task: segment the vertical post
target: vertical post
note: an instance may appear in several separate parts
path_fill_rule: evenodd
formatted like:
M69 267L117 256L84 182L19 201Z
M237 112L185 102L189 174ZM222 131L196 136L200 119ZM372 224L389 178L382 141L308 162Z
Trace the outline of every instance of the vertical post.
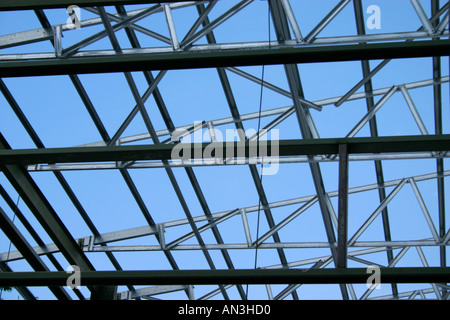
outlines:
M337 260L337 268L347 268L347 240L348 218L348 166L348 144L339 144L339 172L338 215L338 237Z
M169 30L170 37L172 42L172 45L174 50L178 50L180 49L180 45L177 36L175 29L175 26L171 10L169 4L164 4L163 7L166 18L167 23Z
M54 34L54 45L55 53L56 57L61 57L62 53L62 29L61 25L56 25L53 30Z

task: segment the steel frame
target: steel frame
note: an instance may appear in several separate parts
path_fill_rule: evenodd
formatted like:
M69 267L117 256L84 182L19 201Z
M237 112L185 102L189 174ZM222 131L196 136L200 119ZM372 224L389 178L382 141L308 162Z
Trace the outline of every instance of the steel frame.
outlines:
M0 91L36 147L27 149L11 148L15 143L0 133L0 166L3 176L24 202L53 243L46 243L14 202L13 196L0 184L0 193L10 212L19 218L27 233L23 235L4 209L0 207L0 227L17 249L0 254L0 286L14 286L24 299L35 299L30 286L46 286L57 299L85 298L88 293L92 299L111 298L116 285L126 286L128 290L118 293L117 299L144 299L183 291L188 299L198 298L194 284L211 284L217 287L199 299L209 299L220 293L223 299L233 299L230 289L236 287L238 298L251 300L245 284L266 284L268 299L301 299L302 284L338 284L342 299L383 299L424 298L449 299L446 249L450 244L450 232L446 225L445 179L450 173L444 169L450 145L443 119L449 76L441 66L450 51L449 2L431 1L431 14L429 18L423 6L425 1L411 0L409 4L417 15L418 28L410 31L368 34L365 29L363 4L360 0L340 0L308 33L301 29L302 14L295 11L290 0L269 0L265 3L276 39L221 44L214 33L236 16L255 5L253 0L236 1L210 20L211 13L218 7L218 1L153 1L115 0L75 1L49 0L36 2L19 0L0 2L0 11L32 10L43 27L0 36ZM67 75L102 139L79 146L47 148L8 86L8 78ZM113 170L119 172L148 225L105 233L100 232L62 172L78 170ZM173 119L174 111L166 105L160 84L171 70L215 67L230 117L218 119L204 119L200 125L176 125ZM294 118L298 126L299 138L277 141L279 164L308 165L314 193L272 203L258 166L269 162L268 156L252 158L250 150L265 131L278 128ZM259 200L258 204L214 212L194 168L228 166L248 166L251 180ZM79 75L84 74L122 72L135 104L116 132L109 134ZM362 79L339 96L312 101L307 98L300 71L303 64L361 61ZM183 219L156 222L130 173L134 169L164 170L183 213ZM31 175L51 171L92 234L80 238L71 234ZM401 190L409 187L425 221L429 238L393 240L392 203ZM344 137L322 138L315 122L317 113L333 106L345 109L347 104L364 100L367 109ZM231 82L232 74L292 101L292 105L268 108L258 112L242 113ZM400 59L429 58L432 77L377 89L375 81L379 72L388 71L391 62ZM175 134L180 130L194 134L205 129L212 133L217 127L233 125L240 134L237 142L222 144L211 135L211 143L185 145L193 150L193 156L180 164L171 160L172 150L185 144L174 143ZM396 95L402 97L421 135L382 136L383 123L376 118L381 109ZM67 47L63 45L63 34L74 32L66 24L51 25L46 10L76 5L96 16L80 21L80 28L101 27L101 31L81 39ZM296 226L300 216L318 206L325 232L322 241L282 241L282 233L289 226ZM171 270L124 271L114 252L162 252ZM387 161L405 161L431 158L437 169L427 174L416 174L386 181L384 167ZM355 233L350 232L351 196L376 191L379 202L371 214L360 221ZM237 268L232 252L236 250L254 253L260 250L273 251L279 260L251 270ZM359 266L381 266L382 282L390 284L392 294L375 296L373 288L357 294L355 285L367 283L367 272ZM328 25L352 5L357 34L321 36ZM427 126L410 92L420 88L432 88L434 129ZM374 162L375 181L355 187L348 186L352 163L368 161ZM244 66L282 66L288 89L247 72ZM87 291L74 289L74 295L64 287L68 274L55 256L60 254L69 265L79 265ZM174 252L201 252L209 270L181 270ZM187 9L194 9L198 15L182 39L173 12L182 13ZM208 146L243 155L244 159L224 157L206 162L199 158ZM437 214L427 206L420 182L436 181ZM241 221L244 241L229 242L222 226L237 219ZM338 190L327 192L328 177L323 172L323 163L338 163ZM193 212L176 169L183 169L202 212ZM142 21L153 15L163 15L168 35L147 28ZM91 254L106 255L116 271L96 271L90 259ZM374 241L360 239L380 215L382 222L382 235ZM422 267L410 268L398 267L411 247L415 249ZM146 132L131 136L123 135L136 115L141 115ZM252 234L249 217L259 216L262 212L267 226L263 234ZM154 100L165 128L158 130L146 104L150 96ZM21 47L50 41L54 51L21 53ZM247 122L275 117L252 136L246 136ZM7 265L24 259L35 272L15 272ZM291 253L307 249L319 250L314 257L293 261ZM437 248L439 253L438 265L430 266L424 248ZM429 283L431 287L402 292L401 283ZM147 87L143 94L138 87L134 72L142 72ZM109 42L111 49L84 49L103 39ZM126 240L140 240L146 237L154 237L155 244L127 244ZM159 44L143 48L139 40L143 34ZM370 257L379 253L386 254L384 266ZM172 238L172 230L183 226L190 230ZM118 35L122 29L130 45L126 49ZM215 251L219 251L227 270L221 270ZM274 295L272 284L285 284L284 289ZM291 211L280 219L275 212L281 208ZM360 133L368 125L369 136ZM134 289L134 285L150 285L146 288ZM337 213L332 202L337 197ZM135 4L147 5L136 9Z

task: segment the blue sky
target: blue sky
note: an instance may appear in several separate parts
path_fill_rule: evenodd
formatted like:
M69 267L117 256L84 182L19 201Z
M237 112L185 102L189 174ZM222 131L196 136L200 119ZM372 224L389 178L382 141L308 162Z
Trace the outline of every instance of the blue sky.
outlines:
M46 147L69 147L100 141L101 137L67 76L53 76L3 79ZM120 174L109 170L63 172L64 176L101 233L142 226L146 222ZM225 118L231 115L215 69L168 71L159 87L175 126L192 124L196 121ZM211 210L214 213L258 204L258 197L247 166L194 168L195 172ZM123 73L80 75L81 80L110 136L113 135L135 104ZM361 62L327 63L301 64L299 68L306 99L313 101L342 96L362 78ZM161 169L137 169L129 171L156 223L185 219L184 213L165 172ZM257 0L215 30L217 41L221 43L268 40L267 2ZM281 165L277 175L262 177L269 203L316 193L307 163ZM418 239L431 236L423 226L424 219L410 186L406 185L389 206L393 240ZM326 105L321 112L312 110L312 115L321 138L344 137L367 111L364 100L354 100L340 106ZM30 173L74 236L83 237L91 234L89 230L51 172ZM363 9L374 4L381 8L381 29L367 30L367 34L415 31L422 25L409 1L363 0ZM374 89L432 78L431 58L393 60L373 78ZM419 131L400 92L396 92L377 114L380 136L403 135L419 135ZM281 240L288 242L327 241L318 203L280 231ZM13 148L31 148L35 147L4 98L0 95L0 130ZM290 1L302 32L305 36L337 2L329 0L314 1ZM259 111L260 86L228 71L231 86L241 115ZM349 236L355 232L379 204L376 190L350 195ZM434 172L436 160L383 161L385 181ZM162 252L122 253L114 253L124 269L165 269L170 267ZM32 12L0 12L0 35L40 28L39 22ZM319 36L324 37L357 34L351 2ZM434 121L431 86L409 91L429 131L434 134ZM373 162L353 162L350 167L350 188L376 182ZM226 243L246 242L241 218L237 216L218 226ZM174 173L183 191L191 213L195 216L204 214L183 169L175 169ZM181 269L209 268L201 252L174 251L173 254ZM173 11L178 36L181 40L198 14L193 7ZM306 286L300 291L303 298L340 298L339 286ZM437 227L436 181L424 181L419 184L424 199ZM293 105L290 99L264 88L262 110ZM265 79L288 91L287 80L282 66L265 66ZM288 260L293 261L329 255L329 249L306 249L302 250L285 250ZM321 164L326 191L337 190L337 162ZM297 139L301 136L296 118L292 116L278 127L281 139ZM47 41L15 48L1 49L0 54L53 51L51 44ZM167 26L163 14L159 13L141 20L147 28L168 36ZM63 47L67 47L85 36L101 30L101 25L64 33ZM253 268L253 252L229 250L236 268ZM280 264L275 250L258 250L258 267ZM145 104L156 130L166 129L154 101L151 97ZM104 254L87 253L97 270L109 270L113 267ZM382 226L380 216L360 240L381 240ZM64 8L44 11L52 24L62 24L67 20ZM147 132L142 119L138 115L122 136L127 136ZM22 202L20 206L46 244L52 242ZM221 0L210 14L211 21L238 1ZM277 223L297 209L296 205L271 210ZM398 266L421 265L416 252L412 248ZM449 117L448 82L443 85L443 120ZM264 286L255 286L249 291L252 299L267 298ZM431 265L438 265L437 248L424 248ZM167 233L168 242L187 232L188 228L178 227ZM141 94L148 88L144 78L139 72L133 74ZM219 251L211 251L217 269L227 268ZM109 41L104 39L84 49L111 49ZM161 42L139 35L142 46L163 46ZM4 176L0 174L0 182L14 198L18 196ZM367 256L368 260L386 264L385 252ZM156 244L153 237L124 242L124 244ZM23 261L9 263L13 270L29 270L29 266ZM256 235L256 212L248 215L252 236ZM52 295L46 288L32 288L42 300ZM0 233L0 252L7 252L9 245L8 239ZM262 71L259 66L241 68L259 78ZM123 30L117 34L123 48L130 47ZM202 233L206 243L215 243L210 230ZM243 123L246 129L257 129L257 119ZM448 58L442 58L443 75L448 75ZM1 198L0 205L12 219L13 213ZM15 299L18 293L3 293L3 299ZM369 136L369 131L366 125L356 136ZM92 13L82 10L82 20L94 17ZM269 229L262 217L260 235ZM184 298L184 293L167 294L168 298ZM429 1L420 1L430 17ZM67 265L61 254L55 254L62 265ZM388 294L391 286L385 285L380 292ZM262 118L262 127L274 117ZM229 290L231 296L237 298L237 292L235 288ZM444 120L444 133L449 133L448 122ZM356 290L362 294L366 289L363 284ZM271 25L270 39L275 39L274 29ZM371 61L371 68L375 67L381 61ZM216 128L223 132L232 125ZM283 286L274 286L273 291L282 290ZM337 209L337 199L333 198L332 203ZM362 266L353 262L349 266Z

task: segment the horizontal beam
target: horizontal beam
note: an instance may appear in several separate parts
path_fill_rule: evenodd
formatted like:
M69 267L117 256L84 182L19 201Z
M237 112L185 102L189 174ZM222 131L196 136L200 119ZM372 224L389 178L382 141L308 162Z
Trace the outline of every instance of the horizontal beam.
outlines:
M84 55L79 57L48 58L20 60L9 59L0 61L0 77L78 74L116 72L126 72L148 70L158 70L208 68L222 67L284 64L345 61L380 59L409 58L440 56L448 56L450 51L450 40L432 40L428 41L394 42L365 44L312 46L265 48L241 48L224 50L184 51L157 53L139 53L135 50L130 53L95 55Z
M74 5L81 7L89 6L97 6L120 5L143 4L149 3L172 2L178 2L181 0L167 0L163 1L151 0L41 0L37 1L33 0L2 0L0 3L0 11L25 10L43 9L60 8L65 8Z
M403 241L374 241L356 242L348 245L348 248L379 248L383 250L394 249L400 249L413 246L424 247L434 247L447 246L447 244L441 242L439 243L433 240L405 240ZM141 252L157 252L167 250L161 245L130 245L108 246L99 246L89 247L89 244L83 244L82 248L84 252ZM280 243L260 243L257 250L290 249L322 249L337 248L337 243L321 242L286 242ZM169 249L172 251L196 251L207 250L211 251L216 250L252 250L256 247L247 243L234 243L232 244L206 244L202 245L190 244L182 245L176 244ZM0 258L0 262L8 262L20 260L24 258L19 251L11 251L13 252L1 253ZM39 247L34 248L38 256L56 253L60 251L54 244L49 244L43 249Z
M249 155L271 157L278 156L317 155L338 154L338 144L348 144L348 154L386 153L436 151L450 151L450 135L421 135L416 136L369 137L365 138L341 138L269 141L235 142L195 143L142 145L112 146L54 148L36 149L0 149L0 165L26 165L44 163L64 163L110 161L168 160L178 160L171 157L175 147L179 149L183 157L185 157L184 151L188 153L185 159L203 159L205 150L215 150L217 158L225 159L231 155L248 157ZM261 154L260 148L256 155L256 146L263 147L262 143L267 143L266 149L267 153ZM221 152L222 157L218 157Z
M347 269L272 269L218 270L179 270L157 271L90 271L80 272L80 285L167 285L200 284L204 285L213 284L321 284L348 283L366 283L372 274L364 268L349 268ZM430 267L426 268L380 268L380 283L443 283L450 282L450 268L438 267ZM65 272L2 272L0 276L0 286L65 286L69 275Z
M261 158L229 161L217 162L198 160L194 160L184 161L180 163L163 161L144 161L124 163L111 162L99 163L101 162L89 163L65 164L48 164L50 165L41 164L27 165L27 172L61 171L75 171L98 170L115 170L124 168L131 169L144 169L167 168L167 167L176 168L210 167L217 166L239 165L260 164L271 164L275 163L274 159L261 157ZM361 161L396 160L441 159L450 158L450 153L416 152L404 153L396 152L395 154L391 153L388 154L354 155L349 156L349 162ZM331 157L328 155L321 155L319 156L291 156L281 157L275 161L278 164L306 163L318 162L324 162L326 163L339 161L339 157Z

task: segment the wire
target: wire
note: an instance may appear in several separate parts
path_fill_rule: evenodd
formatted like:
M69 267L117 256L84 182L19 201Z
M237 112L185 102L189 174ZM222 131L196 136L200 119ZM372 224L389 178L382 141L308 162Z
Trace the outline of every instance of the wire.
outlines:
M258 146L260 135L261 122L262 108L263 97L264 87L265 69L265 65L262 65L261 78L261 82L259 103L258 126L256 140L256 145ZM256 241L255 250L254 269L258 268L257 267L258 255L258 249L259 243L258 243L260 227L261 203L261 196L259 192L259 198L257 220ZM268 2L268 10L267 14L268 24L268 31L269 48L270 50L271 40L270 32L271 34L270 21L270 5ZM263 180L263 161L261 161L260 168L260 181L261 187ZM248 300L248 283L246 289L246 296Z

